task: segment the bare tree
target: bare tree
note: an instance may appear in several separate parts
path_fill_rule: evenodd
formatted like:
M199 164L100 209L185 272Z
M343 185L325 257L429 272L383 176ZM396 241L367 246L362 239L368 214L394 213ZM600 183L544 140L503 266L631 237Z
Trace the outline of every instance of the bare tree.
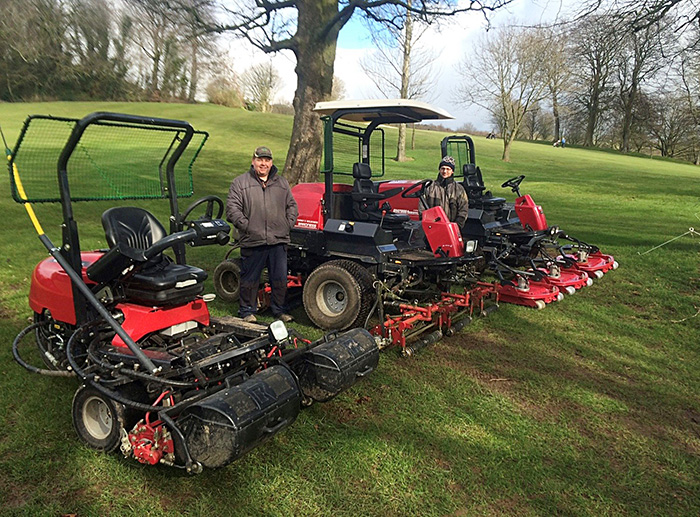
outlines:
M693 126L691 116L688 111L685 97L677 93L673 92L669 94L663 94L656 98L653 107L654 115L649 129L657 148L663 157L674 157L682 149Z
M343 80L337 76L334 76L333 81L332 91L329 100L339 100L345 98L346 92L347 94L345 84Z
M271 62L255 65L244 73L241 78L241 83L247 96L249 101L253 103L258 110L264 112L269 112L275 96L282 85L281 77L274 67Z
M563 30L543 27L538 29L544 37L549 38L549 44L544 49L546 54L542 62L542 71L547 84L552 111L554 126L554 140L559 141L562 135L561 128L561 105L562 97L570 87L571 75L570 61L567 57L567 44L568 34Z
M207 100L212 103L230 107L240 108L244 105L243 95L235 73L230 65L222 60L222 63L214 72L206 87Z
M45 96L62 98L77 89L75 70L72 63L73 58L67 33L68 15L61 0L6 0L3 4L3 15L0 20L0 76L2 83L2 98L9 100L31 100Z
M267 53L289 50L295 55L296 63L297 86L293 103L295 113L290 144L284 169L286 177L293 183L301 181L315 181L318 175L322 150L321 126L319 117L313 111L316 102L328 99L332 93L333 73L338 34L355 13L370 18L379 23L396 24L394 20L383 16L379 8L390 3L400 5L420 17L453 15L460 12L473 11L488 12L507 4L512 0L485 0L481 2L470 0L463 4L456 4L448 0L419 0L410 5L404 0L355 0L348 2L337 0L269 0L231 7L228 3L218 0L200 0L201 4L211 5L215 3L227 17L217 24L203 23L204 29L217 32L230 32L245 38L255 46Z
M692 144L693 152L692 160L694 164L700 165L700 138L698 135L700 131L700 58L695 51L686 51L682 53L680 61L680 76L682 84L682 90L689 119L692 124L692 128L690 132L693 141ZM700 30L695 29L695 32L700 32Z
M511 145L519 131L527 113L535 107L545 96L547 84L541 66L549 41L537 31L515 28L512 24L485 36L466 60L460 65L459 73L465 79L458 93L460 102L468 105L474 104L488 111L497 123L503 140L503 161L510 161L510 153Z
M673 25L676 36L680 41L683 34L689 36L682 41L687 48L696 48L700 43L700 33L696 30L700 21L700 7L695 0L585 0L580 10L580 15L585 17L597 12L601 12L625 22L624 26L620 25L619 29L631 32L644 31L649 27L657 24L663 20Z
M593 146L595 142L595 135L602 113L611 101L611 91L610 84L613 78L613 69L618 50L620 39L620 34L614 21L611 17L594 15L580 20L573 28L571 32L571 48L570 57L572 61L573 79L573 102L578 105L585 120L584 146Z
M660 22L645 27L637 31L623 32L623 37L619 51L616 57L616 66L619 104L622 112L620 150L624 153L630 152L630 141L633 123L633 110L636 105L641 85L667 64L662 50L667 46L666 37L668 24Z
M128 11L136 26L135 34L137 43L148 63L149 68L142 79L148 96L156 100L160 99L162 82L166 56L173 59L173 48L177 37L175 28L169 16L169 7L166 0L125 0Z
M367 24L375 50L360 60L361 66L381 93L388 98L416 99L424 97L428 92L432 60L432 56L417 46L421 37L425 34L430 24L414 20L414 15L410 10L397 5L388 5L385 9L387 17L391 16L397 20L404 19L400 26L388 25L379 25L368 20ZM396 161L406 161L406 124L399 124ZM409 7L413 0L407 0Z

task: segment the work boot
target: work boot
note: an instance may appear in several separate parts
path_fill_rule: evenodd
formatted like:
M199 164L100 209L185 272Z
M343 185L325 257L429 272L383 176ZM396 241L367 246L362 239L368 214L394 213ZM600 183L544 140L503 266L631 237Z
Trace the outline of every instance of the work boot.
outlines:
M250 323L256 323L257 321L257 319L255 315L254 314L250 314L244 317L243 316L243 321Z
M275 317L277 319L285 323L291 322L294 320L293 316L292 316L288 314L284 313Z

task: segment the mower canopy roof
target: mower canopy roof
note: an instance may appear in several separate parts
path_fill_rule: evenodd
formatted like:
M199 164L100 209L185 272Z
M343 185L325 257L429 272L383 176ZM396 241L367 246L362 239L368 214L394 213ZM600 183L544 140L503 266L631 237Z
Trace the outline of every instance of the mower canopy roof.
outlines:
M323 116L329 116L335 120L343 119L347 121L362 122L375 122L375 124L402 123L410 123L419 122L424 120L453 119L454 117L444 110L432 106L424 102L405 99L377 99L375 100L347 100L324 102L318 102L313 110Z

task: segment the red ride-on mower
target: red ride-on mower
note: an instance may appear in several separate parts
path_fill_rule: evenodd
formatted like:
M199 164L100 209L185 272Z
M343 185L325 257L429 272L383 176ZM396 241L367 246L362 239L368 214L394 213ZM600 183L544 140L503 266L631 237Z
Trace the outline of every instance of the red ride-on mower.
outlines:
M176 466L193 473L227 465L293 423L302 407L317 401L328 401L377 367L379 350L377 342L365 329L354 329L309 342L277 320L267 327L243 322L239 318L210 316L207 303L214 296L202 294L207 273L185 263L185 246L223 245L228 241L229 225L221 218L224 203L214 195L199 199L181 215L178 196L192 195L192 166L207 134L194 131L188 122L110 113L95 113L79 120L37 116L27 119L13 153L9 153L13 198L25 206L41 240L51 255L35 267L28 299L36 321L18 334L12 346L15 359L30 371L49 376L77 376L81 383L73 400L73 424L81 441L103 452L120 448L123 454L142 463ZM81 252L73 201L167 199L170 207L170 234L148 210L134 206L115 206L105 211L102 217L108 249ZM32 202L60 202L63 214L63 246L57 248L45 234L32 208ZM27 341L33 341L45 366L40 368L29 363ZM195 219L189 216L206 204L205 214ZM172 249L175 261L164 253Z
M303 305L310 320L321 329L340 330L355 327L369 327L374 334L382 336L386 345L398 345L406 355L457 330L469 322L473 314L484 314L496 307L497 295L492 287L477 284L484 263L474 241L464 241L457 225L448 221L443 210L438 207L425 212L422 221L413 220L407 214L395 209L394 199L415 203L423 185L405 186L378 179L384 175L384 124L405 123L451 118L449 114L425 103L407 100L325 102L317 104L315 111L321 115L324 126L324 183L298 184L291 189L299 207L299 217L292 231L288 255L290 278L302 285ZM232 274L215 283L218 292L236 285L234 265L220 265ZM349 183L334 182L344 176ZM369 323L375 315L379 324Z
M486 191L481 172L475 161L474 143L469 136L450 136L442 140L441 154L455 157L458 167L455 177L463 177L462 181L469 198L469 216L461 231L463 238L477 240L487 261L487 268L500 279L494 285L503 301L543 309L547 303L561 299L563 294L572 294L581 287L592 284L592 278L600 278L605 272L618 267L612 256L602 254L598 248L570 236L555 226L548 226L542 207L535 204L530 195L520 195L519 187L525 175L512 178L502 184L502 188L510 188L518 197L514 203L507 203L505 198L494 196L490 191ZM396 196L389 200L396 209L407 214L413 219L418 219L418 203L413 200L403 200ZM408 181L392 185L406 188L415 183Z

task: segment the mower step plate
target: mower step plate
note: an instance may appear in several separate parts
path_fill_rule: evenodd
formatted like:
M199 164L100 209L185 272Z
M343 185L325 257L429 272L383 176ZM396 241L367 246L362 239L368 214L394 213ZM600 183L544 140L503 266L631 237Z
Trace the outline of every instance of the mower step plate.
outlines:
M250 323L245 321L241 318L233 316L215 317L210 317L210 326L218 332L235 332L238 337L256 338L267 333L267 326L259 323Z

